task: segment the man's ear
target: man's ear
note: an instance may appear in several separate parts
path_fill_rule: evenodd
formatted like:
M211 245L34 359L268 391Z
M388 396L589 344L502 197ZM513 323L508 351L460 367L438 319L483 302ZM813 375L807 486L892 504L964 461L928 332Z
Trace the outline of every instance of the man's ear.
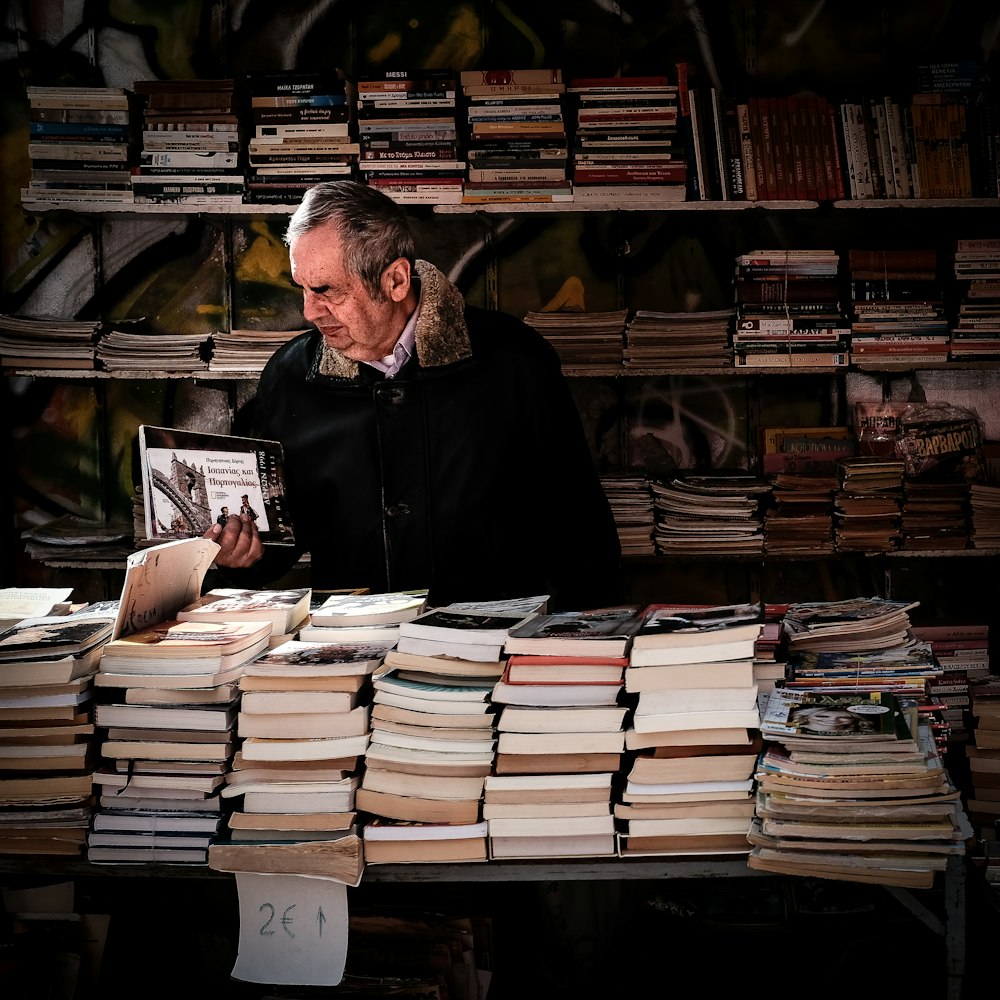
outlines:
M399 258L388 266L383 275L383 289L387 297L394 302L402 302L410 292L411 286L411 271L409 261L404 258Z

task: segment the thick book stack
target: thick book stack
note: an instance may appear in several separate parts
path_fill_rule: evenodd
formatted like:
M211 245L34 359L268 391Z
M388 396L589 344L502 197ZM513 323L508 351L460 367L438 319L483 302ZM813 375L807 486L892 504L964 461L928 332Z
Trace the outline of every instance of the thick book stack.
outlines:
M109 811L128 816L133 824L89 835L87 857L94 862L147 861L205 864L214 832L205 830L204 813L221 814L220 792L235 749L238 700L237 680L249 661L267 649L271 621L188 622L173 618L105 643L95 683L106 697L97 707L94 720L102 730L101 754L105 762L94 776L102 791L97 814ZM171 820L169 833L159 826L159 820Z
M352 134L351 97L347 83L338 72L250 72L245 79L249 93L249 121L252 132L247 144L247 200L253 203L297 205L308 188L319 182L353 177L360 148Z
M65 514L21 531L20 538L25 541L24 552L30 559L55 568L91 568L95 562L121 565L134 549L132 524L116 521L106 522L95 517Z
M834 497L838 484L837 475L799 474L779 472L774 475L770 503L765 513L764 530L764 549L766 553L803 555L830 554L836 549L833 523Z
M487 817L492 858L547 856L611 856L616 850L610 791L612 777L619 769L624 751L626 706L622 699L629 641L640 620L640 605L623 606L543 615L512 631L505 647L508 657L506 669L493 690L493 702L501 706L495 775L512 778L511 782L496 781L494 791L505 789L504 806L492 806ZM560 777L593 774L606 795L599 803L590 790L584 799L552 797L549 811L539 807L536 789L558 787ZM513 780L514 776L533 776L533 782Z
M238 204L242 201L244 186L239 125L234 100L234 81L230 79L188 80L144 80L135 82L135 91L142 102L140 163L133 172L133 188L137 202L194 203Z
M0 632L0 854L51 855L81 855L93 808L93 776L97 759L93 711L94 679L102 645L111 635L114 616L82 611L74 614L24 618ZM42 603L52 606L51 597Z
M626 325L623 364L627 369L652 368L669 370L688 367L721 367L733 364L729 334L734 315L733 309L666 312L647 310L636 310Z
M260 373L276 350L298 335L307 332L303 327L291 330L233 329L227 332L221 331L213 333L211 339L211 352L208 362L209 371L223 373Z
M148 372L154 367L170 374L207 370L211 340L204 334L187 334L174 331L144 332L142 321L135 324L122 323L103 330L94 350L98 368L113 372Z
M979 239L963 238L956 241L954 256L953 271L958 290L957 314L953 318L949 356L953 360L995 359L1000 355L1000 238Z
M901 524L904 472L904 461L894 458L862 455L838 460L838 485L834 497L834 517L835 543L837 551L887 551L899 548L902 539Z
M989 833L985 839L994 839L1000 819L1000 680L994 675L973 681L970 685L970 744L965 748L970 786L967 802L970 818L981 837L984 827Z
M485 861L487 857L487 831L481 815L484 778L491 772L496 743L495 718L489 696L502 664L440 655L413 654L391 649L386 655L384 671L376 678L369 747L358 802L367 814L363 829L366 862Z
M654 522L652 490L647 476L624 473L608 473L601 476L602 486L612 511L623 555L653 555L655 551L652 537Z
M238 120L234 105L234 81L230 79L182 79L178 80L139 80L134 83L135 93L143 100L141 143L138 165L133 172L132 186L135 203L210 206L231 206L243 203L245 183L240 156L241 143Z
M665 76L579 77L570 81L567 92L574 101L570 115L573 126L571 174L575 202L587 204L656 204L685 200L688 166L678 126L679 108L678 87Z
M29 107L29 155L31 166L29 186L21 190L21 199L30 209L30 203L69 203L130 204L133 200L130 173L135 159L136 147L132 114L134 103L129 93L122 87L29 86L27 92Z
M929 550L964 549L968 547L970 531L969 502L969 482L956 478L933 481L904 476L900 523L900 548Z
M777 688L770 695L760 723L766 745L755 774L757 785L757 817L749 837L754 845L748 860L753 869L888 885L930 887L950 855L962 855L972 830L956 789L944 767L932 732L893 693L859 690L849 694Z
M615 813L620 825L619 845L621 854L745 853L750 849L746 839L753 813L751 776L760 747L756 732L759 719L753 664L755 647L762 626L760 605L701 606L652 604L644 610L643 621L632 642L624 689L637 698L625 742L634 754Z
M355 797L360 778L360 763L368 744L372 676L381 666L390 645L359 642L332 644L287 640L249 663L238 682L241 698L237 729L241 742L222 793L223 798L240 800L239 808L229 816L229 845L248 848L245 854L266 855L265 843L338 840L355 832Z
M622 352L627 313L626 309L595 312L566 309L531 311L524 316L524 322L538 330L556 349L564 370L592 366L621 366L623 357Z
M358 810L388 823L476 826L480 821L484 777L491 771L495 746L494 717L489 698L496 676L496 667L477 660L467 666L459 659L422 655L415 658L390 659L386 669L375 678L370 744L365 756L365 769L357 796ZM411 855L410 860L443 860L450 845L437 838L428 838L435 844L423 859ZM486 860L485 830L482 832L480 854L472 858L457 856L452 860Z
M740 254L735 261L734 296L736 311L733 339L734 364L747 367L844 367L849 361L850 331L840 309L839 254L833 250L773 250L761 249Z
M4 315L0 316L0 364L3 368L90 369L95 368L95 347L101 328L100 321L59 319L55 317Z
M949 355L950 332L944 308L944 293L938 269L937 252L932 249L863 250L852 248L847 252L850 284L851 356L855 362L867 361L881 363L901 362L908 364L946 361Z
M993 548L1000 547L1000 485L973 482L969 485L971 518L970 542L973 548Z
M784 687L788 689L801 688L820 688L831 691L848 691L860 689L871 691L885 691L919 702L926 700L929 685L943 677L943 668L937 663L929 642L910 639L906 642L879 650L856 652L798 650L790 653L786 661Z
M655 521L654 541L660 553L761 553L764 545L764 501L771 491L770 484L754 476L728 475L698 476L692 474L673 478L669 483L652 482Z
M973 682L990 676L989 627L985 622L964 624L936 624L911 627L914 638L929 644L941 674L930 681L928 694L931 702L940 706L940 716L947 725L951 742L969 742L971 735L971 697L970 686Z
M470 204L500 203L569 202L573 200L571 183L568 178L568 135L564 104L566 87L561 69L536 68L504 70L466 70L459 74L462 100L468 171L462 202Z
M363 75L358 82L356 100L360 146L359 175L369 184L403 204L453 204L461 202L466 163L460 152L457 129L457 77L451 69L423 69L414 71L388 70L383 73Z

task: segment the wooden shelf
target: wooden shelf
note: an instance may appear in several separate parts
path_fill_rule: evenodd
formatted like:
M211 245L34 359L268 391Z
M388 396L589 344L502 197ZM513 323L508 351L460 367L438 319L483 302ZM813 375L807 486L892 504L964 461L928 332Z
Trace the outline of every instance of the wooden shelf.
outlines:
M607 212L719 212L756 210L761 211L811 211L829 205L838 210L901 209L1000 209L1000 198L956 198L952 199L854 199L825 202L808 200L728 201L694 201L666 202L653 199L630 202L619 201L538 203L512 202L472 204L403 204L406 209L429 210L435 214L553 214ZM112 203L80 201L65 202L25 201L21 203L23 211L31 213L65 211L80 214L119 215L200 215L245 216L290 215L298 206L294 204L201 205Z

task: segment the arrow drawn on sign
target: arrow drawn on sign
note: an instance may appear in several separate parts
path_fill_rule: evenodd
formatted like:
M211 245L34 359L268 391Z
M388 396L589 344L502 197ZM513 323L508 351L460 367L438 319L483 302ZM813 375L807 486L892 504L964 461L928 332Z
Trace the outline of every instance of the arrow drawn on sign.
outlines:
M323 929L326 919L322 906L319 906L317 910L317 922L319 930L319 937L322 937Z

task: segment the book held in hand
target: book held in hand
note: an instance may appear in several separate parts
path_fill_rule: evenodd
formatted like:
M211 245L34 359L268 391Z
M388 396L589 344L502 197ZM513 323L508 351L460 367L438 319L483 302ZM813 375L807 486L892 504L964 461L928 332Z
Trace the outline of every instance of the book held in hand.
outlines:
M199 537L215 523L245 513L255 522L263 543L289 545L294 543L293 528L287 516L283 449L280 442L145 425L139 426L139 450L146 537L150 540L160 540Z

